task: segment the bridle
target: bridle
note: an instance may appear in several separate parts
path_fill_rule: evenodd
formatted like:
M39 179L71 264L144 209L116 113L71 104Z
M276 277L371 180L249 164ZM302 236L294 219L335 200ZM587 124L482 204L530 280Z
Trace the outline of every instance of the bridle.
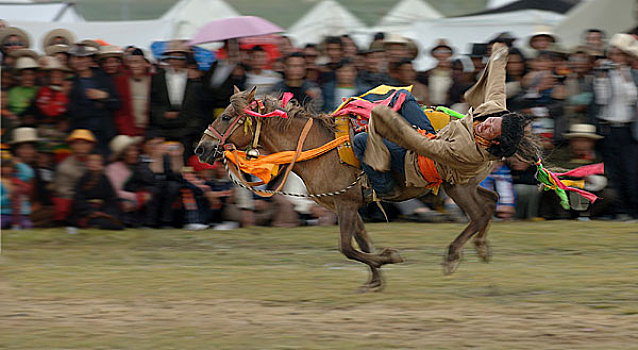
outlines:
M215 157L222 154L220 147L226 150L231 150L236 149L235 145L231 143L227 143L227 139L235 132L238 127L244 124L247 117L251 116L257 118L257 126L255 132L253 132L253 139L250 145L254 148L257 148L261 123L260 118L278 117L285 118L289 118L286 112L278 109L266 114L261 114L265 108L263 101L258 99L251 102L244 109L242 113L235 117L235 118L229 127L222 134L213 127L213 123L211 123L203 133L207 135L219 140L219 141L214 150L214 155ZM293 96L293 93L284 93L282 98L281 107L284 108ZM258 111L252 110L257 107Z

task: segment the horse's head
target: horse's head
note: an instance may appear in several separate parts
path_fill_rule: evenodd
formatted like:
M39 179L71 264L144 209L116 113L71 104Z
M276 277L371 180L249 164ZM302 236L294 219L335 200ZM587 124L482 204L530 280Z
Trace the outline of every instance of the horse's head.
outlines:
M244 112L253 100L255 95L256 87L249 91L241 91L235 86L235 92L230 99L230 105L216 119L213 123L209 125L194 152L202 162L211 163L219 159L223 156L224 146L232 144L238 149L243 149L249 146L252 139L252 130L245 132L243 126L247 118L252 118Z

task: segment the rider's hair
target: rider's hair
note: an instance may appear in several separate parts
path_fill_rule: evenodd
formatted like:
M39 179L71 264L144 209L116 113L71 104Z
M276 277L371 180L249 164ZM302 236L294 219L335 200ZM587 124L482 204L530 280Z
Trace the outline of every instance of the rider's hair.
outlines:
M513 112L512 114L508 112L499 116L503 118L501 128L501 135L493 140L500 142L497 144L493 144L486 150L491 154L498 157L509 157L516 154L525 160L535 162L540 154L540 147L528 127L532 121L533 117Z

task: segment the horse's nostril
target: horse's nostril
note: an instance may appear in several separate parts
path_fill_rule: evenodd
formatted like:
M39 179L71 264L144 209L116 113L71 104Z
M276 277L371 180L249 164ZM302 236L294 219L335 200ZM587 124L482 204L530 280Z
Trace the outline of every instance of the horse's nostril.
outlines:
M203 155L204 151L204 148L201 146L197 146L194 152L195 154L195 155L199 156Z

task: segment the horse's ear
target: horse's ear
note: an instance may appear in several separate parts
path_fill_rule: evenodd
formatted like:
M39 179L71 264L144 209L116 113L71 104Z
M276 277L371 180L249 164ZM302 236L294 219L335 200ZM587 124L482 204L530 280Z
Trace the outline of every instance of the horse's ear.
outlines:
M241 91L235 84L234 86L234 93L236 94L241 92Z
M255 97L256 89L258 87L254 86L248 95L247 100L247 102L249 102L253 101L254 97Z

